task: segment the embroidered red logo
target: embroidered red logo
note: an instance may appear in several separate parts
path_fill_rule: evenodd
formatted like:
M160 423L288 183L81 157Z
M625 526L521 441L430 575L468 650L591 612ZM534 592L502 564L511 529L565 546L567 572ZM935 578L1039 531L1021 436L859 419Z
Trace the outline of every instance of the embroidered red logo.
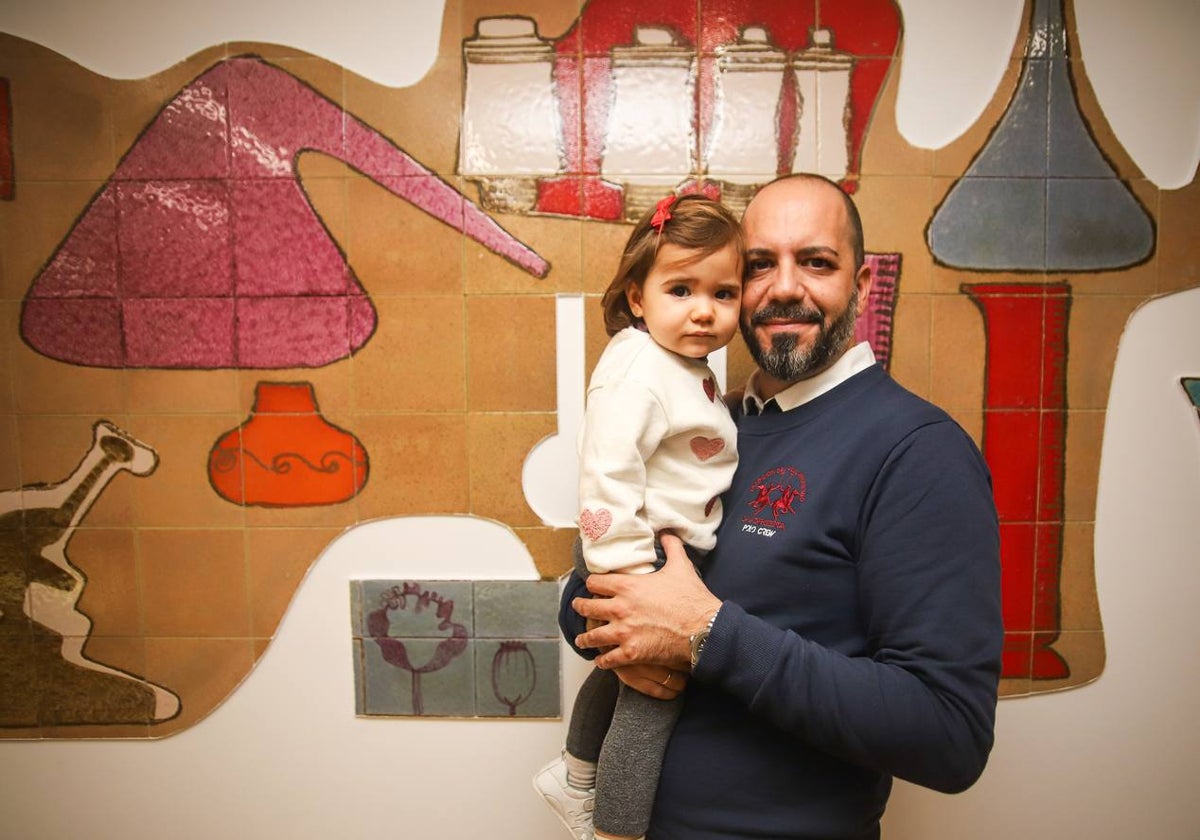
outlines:
M725 448L725 444L723 440L719 438L708 438L701 436L695 436L690 441L690 447L694 455L701 461L707 461L721 452Z
M748 504L752 511L752 515L744 516L742 520L747 526L757 526L761 529L782 529L786 528L783 518L787 515L796 513L795 505L805 502L807 493L807 484L804 474L790 467L779 467L765 473L753 482L750 488Z
M606 509L600 509L594 512L585 508L580 515L580 528L584 535L594 541L600 539L608 530L612 522L612 514Z

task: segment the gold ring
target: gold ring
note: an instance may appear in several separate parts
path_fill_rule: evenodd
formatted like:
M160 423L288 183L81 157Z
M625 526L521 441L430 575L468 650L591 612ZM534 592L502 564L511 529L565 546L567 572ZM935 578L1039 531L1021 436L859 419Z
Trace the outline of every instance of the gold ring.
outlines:
M660 683L660 686L669 688L669 684L674 675L673 671L668 670L665 679Z

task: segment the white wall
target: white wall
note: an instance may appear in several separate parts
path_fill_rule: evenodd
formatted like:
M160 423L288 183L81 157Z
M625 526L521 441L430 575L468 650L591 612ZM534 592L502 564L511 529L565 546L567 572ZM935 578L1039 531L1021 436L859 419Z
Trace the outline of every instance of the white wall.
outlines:
M496 525L462 517L381 521L353 529L327 549L306 579L265 658L231 699L198 726L160 742L0 743L0 835L38 838L167 836L177 838L374 836L553 840L563 833L529 789L528 778L562 743L562 722L403 721L354 718L349 643L349 628L347 580L357 577L533 578L537 575L523 547ZM1200 818L1191 796L1200 773L1200 646L1189 608L1200 599L1200 573L1192 526L1200 503L1200 429L1177 380L1200 372L1200 290L1150 302L1133 315L1120 347L1104 439L1096 529L1096 574L1108 648L1107 669L1096 683L1064 693L1001 701L995 753L983 780L966 794L949 798L899 783L885 822L888 840L1013 837L1168 838L1200 836ZM387 84L409 84L426 70L441 22L438 3L357 0L331 19L327 0L181 3L168 14L149 0L0 0L0 29L45 44L109 76L139 76L154 72L201 48L227 39L275 41L305 48ZM1172 189L1193 179L1200 150L1200 52L1190 48L1200 34L1200 4L1170 0L1075 0L1084 56L1105 112L1127 150L1157 185ZM991 96L1016 34L1019 0L900 0L905 13L905 62L897 120L912 143L934 148L950 141L975 119ZM565 695L571 697L585 668L566 656Z

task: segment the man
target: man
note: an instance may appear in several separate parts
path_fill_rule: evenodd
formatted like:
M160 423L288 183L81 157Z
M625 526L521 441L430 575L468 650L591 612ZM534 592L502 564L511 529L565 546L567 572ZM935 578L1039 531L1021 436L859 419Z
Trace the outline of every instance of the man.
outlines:
M651 696L672 697L690 673L683 713L669 744L655 804L650 840L729 838L877 838L893 775L944 792L963 791L979 777L992 744L1002 639L998 527L986 465L971 439L944 412L898 386L875 362L868 344L852 345L854 318L867 300L872 277L863 262L862 227L852 200L833 183L817 176L792 176L764 186L745 211L747 266L741 321L742 333L758 365L737 408L740 464L725 502L725 518L701 582L671 536L663 537L669 561L655 575L593 575L588 582L593 599L573 580L564 597L563 629L580 649L603 649L595 662ZM584 618L607 623L584 633Z

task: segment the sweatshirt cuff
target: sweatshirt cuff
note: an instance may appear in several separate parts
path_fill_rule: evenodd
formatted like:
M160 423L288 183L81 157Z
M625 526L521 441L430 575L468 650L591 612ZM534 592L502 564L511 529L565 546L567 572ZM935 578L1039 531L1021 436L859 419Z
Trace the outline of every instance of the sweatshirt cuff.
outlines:
M751 688L762 684L776 659L781 637L786 632L746 613L739 605L725 600L718 613L693 674L703 682L720 684L730 688L739 683Z

